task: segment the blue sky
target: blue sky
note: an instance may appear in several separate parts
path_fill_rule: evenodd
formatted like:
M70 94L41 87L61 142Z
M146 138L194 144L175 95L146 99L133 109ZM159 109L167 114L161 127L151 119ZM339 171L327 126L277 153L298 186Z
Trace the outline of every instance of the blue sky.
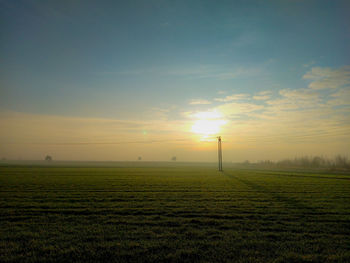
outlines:
M266 119L276 118L269 136L284 134L281 130L287 129L289 120L297 115L308 116L316 123L326 119L332 122L319 129L325 133L333 129L349 134L349 104L345 99L349 98L350 32L348 15L350 10L350 1L284 1L0 1L1 31L0 111L7 121L11 120L40 119L42 115L60 118L101 119L138 122L148 120L148 125L162 120L161 127L185 127L180 129L167 129L164 133L172 134L191 133L190 122L194 122L196 112L208 112L219 111L227 122L226 131L227 137L243 122L249 129L258 125L267 125ZM333 145L329 146L330 135L321 142L323 148L307 146L292 150L290 155L325 153L331 148L330 154L349 152L337 144L344 138L335 134ZM3 130L2 141L23 141L19 129L8 124L8 129ZM313 134L301 119L296 119L301 133ZM243 158L259 159L259 149L252 155L242 149ZM17 151L11 146L1 154L15 158ZM42 135L34 132L29 141L42 141ZM45 149L39 149L36 155L27 155L23 158L37 158ZM270 158L280 157L279 149L273 149ZM179 147L184 156L191 150ZM288 147L284 146L280 151L287 156ZM62 149L61 156L63 160L66 156ZM238 149L238 145L232 145L232 149ZM58 135L53 141L61 140ZM105 157L112 159L112 154Z

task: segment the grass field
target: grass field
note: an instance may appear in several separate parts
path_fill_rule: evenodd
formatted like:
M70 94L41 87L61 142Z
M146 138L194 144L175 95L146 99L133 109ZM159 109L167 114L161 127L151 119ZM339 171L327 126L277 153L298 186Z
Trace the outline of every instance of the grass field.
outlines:
M317 174L311 173L247 170L227 167L223 173L218 172L214 166L166 166L148 167L72 167L0 166L0 262L67 262L71 261L80 262L222 262L350 262L350 176L321 173Z

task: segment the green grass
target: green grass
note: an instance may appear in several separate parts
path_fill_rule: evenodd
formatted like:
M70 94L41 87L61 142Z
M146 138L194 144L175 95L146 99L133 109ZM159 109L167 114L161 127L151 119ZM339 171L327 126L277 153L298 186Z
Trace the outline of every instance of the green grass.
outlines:
M38 167L16 166L0 167L0 262L97 262L304 262L350 262L350 177L346 175L323 174L228 169L221 173L211 166L194 166L148 167L87 167Z

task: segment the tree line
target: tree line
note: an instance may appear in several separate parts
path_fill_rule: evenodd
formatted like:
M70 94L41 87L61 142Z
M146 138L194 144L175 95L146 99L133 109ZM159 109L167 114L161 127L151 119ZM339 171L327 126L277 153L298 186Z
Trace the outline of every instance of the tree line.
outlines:
M350 170L350 162L346 156L338 155L333 158L331 158L320 156L309 156L297 157L293 159L284 159L279 161L263 160L258 162L257 164L264 166L290 167L314 168L342 169ZM243 163L247 164L247 160Z

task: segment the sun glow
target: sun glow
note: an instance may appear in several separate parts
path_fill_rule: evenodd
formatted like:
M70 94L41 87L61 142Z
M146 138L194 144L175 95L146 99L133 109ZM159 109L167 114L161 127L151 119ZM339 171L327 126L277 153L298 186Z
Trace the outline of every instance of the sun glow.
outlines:
M193 115L192 116L197 119L194 123L192 127L191 131L201 136L201 140L205 140L210 139L210 138L219 134L221 130L221 126L226 125L227 121L223 119L222 115L218 112L216 111L213 111L209 112L199 112Z

